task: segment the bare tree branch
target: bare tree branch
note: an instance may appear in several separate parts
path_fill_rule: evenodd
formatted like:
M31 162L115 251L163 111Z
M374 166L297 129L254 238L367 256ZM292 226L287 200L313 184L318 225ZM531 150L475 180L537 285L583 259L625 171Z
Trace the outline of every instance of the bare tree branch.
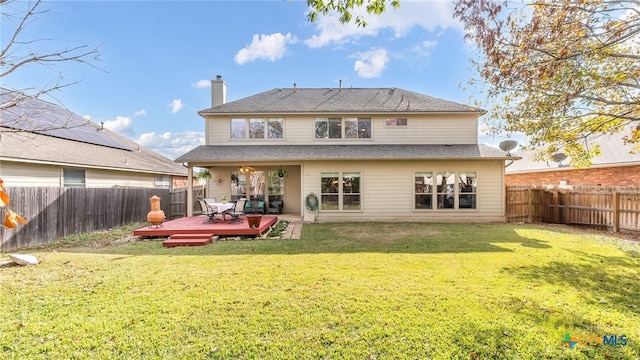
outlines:
M0 50L0 83L7 83L7 79L34 66L42 66L55 70L56 65L70 62L88 66L100 71L102 70L94 65L100 60L100 46L92 47L86 44L71 46L62 46L54 50L45 50L49 44L56 44L54 40L45 38L33 39L25 38L25 30L41 16L48 14L51 10L45 8L42 0L30 2L15 0L0 0L2 12L3 31L12 30L9 40ZM1 89L0 111L4 112L24 105L29 98L42 98L46 96L59 102L54 94L69 86L77 84L80 80L72 81L65 81L62 72L58 71L56 76L52 79L43 81L41 85L28 87L8 89ZM14 131L17 129L9 130L0 119L0 131ZM39 50L32 50L37 45Z

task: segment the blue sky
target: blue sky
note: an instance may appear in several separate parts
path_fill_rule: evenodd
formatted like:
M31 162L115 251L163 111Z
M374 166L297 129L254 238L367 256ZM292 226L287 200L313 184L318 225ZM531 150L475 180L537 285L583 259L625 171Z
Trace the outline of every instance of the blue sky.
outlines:
M71 63L51 68L33 66L4 79L2 86L11 88L40 87L55 80L59 71L63 73L65 82L81 81L55 94L57 99L70 110L86 117L172 159L204 143L204 121L196 112L210 107L210 81L220 74L227 84L227 100L231 101L274 88L285 87L337 87L342 79L342 87L398 87L470 105L473 89L463 90L472 74L468 59L473 53L470 46L463 41L463 27L452 16L452 1L423 0L413 1L403 0L399 10L390 9L381 16L367 16L368 26L364 28L339 23L335 14L320 18L316 23L308 23L306 2L297 0L266 0L262 1L47 1L44 5L51 10L30 24L24 36L33 39L50 39L41 46L57 48L81 45L100 46L100 61L93 63L97 68ZM482 137L480 142L497 143L501 140ZM6 41L7 32L3 30L2 41Z

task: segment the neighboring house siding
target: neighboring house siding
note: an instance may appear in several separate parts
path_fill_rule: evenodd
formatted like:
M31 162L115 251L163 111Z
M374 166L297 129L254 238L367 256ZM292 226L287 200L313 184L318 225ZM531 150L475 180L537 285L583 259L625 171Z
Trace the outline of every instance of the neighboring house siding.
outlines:
M361 211L320 211L318 221L483 221L504 221L504 187L502 182L503 164L499 161L399 161L395 162L383 161L351 162L344 161L339 163L333 162L304 162L303 167L303 176L302 183L306 185L302 192L302 199L312 192L317 195L321 194L320 175L324 172L359 172L361 176ZM414 210L414 173L423 171L477 171L478 191L477 189L477 209L446 209Z
M0 176L7 186L14 186L37 187L41 186L48 187L60 187L62 183L63 166L42 164L22 163L2 161L0 164ZM155 174L150 174L94 169L85 169L85 181L86 187L95 188L101 188L117 186L151 188L155 187Z
M93 188L102 188L118 186L121 187L130 187L151 188L155 187L155 174L133 173L118 171L88 169L86 172L86 186Z
M614 186L640 186L640 165L633 166L601 167L594 167L582 169L574 169L568 168L561 170L506 174L506 185L560 185L562 181L566 185L591 185Z
M57 187L61 186L62 169L60 166L23 163L0 161L0 177L4 182L5 186L38 187L38 186L49 187Z
M206 119L206 144L216 145L225 144L241 145L246 144L307 144L311 142L318 143L344 144L348 145L360 143L393 144L403 143L416 144L477 144L477 119L475 114L442 114L411 116L398 115L394 117L406 117L409 125L400 127L389 127L385 125L387 117L377 115L373 116L365 114L357 115L350 115L330 114L319 116L297 115L280 116L276 115L263 117L283 117L284 121L284 139L267 139L263 140L251 139L230 139L230 116L211 116ZM370 117L372 121L372 139L331 139L327 140L315 139L314 134L315 119L320 116L333 117ZM258 115L238 115L237 118L262 117Z

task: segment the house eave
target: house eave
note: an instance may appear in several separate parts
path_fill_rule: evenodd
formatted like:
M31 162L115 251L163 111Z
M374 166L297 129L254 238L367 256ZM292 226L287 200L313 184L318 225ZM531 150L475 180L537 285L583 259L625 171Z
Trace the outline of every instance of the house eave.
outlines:
M482 145L473 144L463 145L421 145L416 145L253 145L249 146L229 145L202 145L179 157L175 161L192 165L212 163L265 162L276 160L281 161L330 161L409 160L515 160L519 158L505 155L501 150Z
M457 115L474 114L479 117L485 114L485 111L427 111L423 110L407 111L356 111L348 110L342 111L338 110L326 111L287 111L247 112L223 112L207 111L210 109L198 111L198 115L204 118L216 116L249 116L253 117L260 116L289 116L293 115L320 116L330 114L347 115L368 116L404 116L425 114L426 115Z
M117 167L101 166L86 164L51 161L31 159L4 157L0 157L0 162L9 162L42 165L58 166L71 168L94 169L99 170L120 171L160 175L181 176L187 176L188 174L187 170L183 173L160 171L153 171L146 169L142 169L122 167Z

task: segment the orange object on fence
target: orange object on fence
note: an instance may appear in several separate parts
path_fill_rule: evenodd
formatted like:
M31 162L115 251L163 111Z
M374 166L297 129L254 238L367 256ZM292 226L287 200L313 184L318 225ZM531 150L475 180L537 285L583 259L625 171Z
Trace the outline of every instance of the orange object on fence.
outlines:
M20 222L27 225L27 221L16 213L10 210L6 210L6 213L4 221L4 226L10 229L12 229L16 227L18 222Z

